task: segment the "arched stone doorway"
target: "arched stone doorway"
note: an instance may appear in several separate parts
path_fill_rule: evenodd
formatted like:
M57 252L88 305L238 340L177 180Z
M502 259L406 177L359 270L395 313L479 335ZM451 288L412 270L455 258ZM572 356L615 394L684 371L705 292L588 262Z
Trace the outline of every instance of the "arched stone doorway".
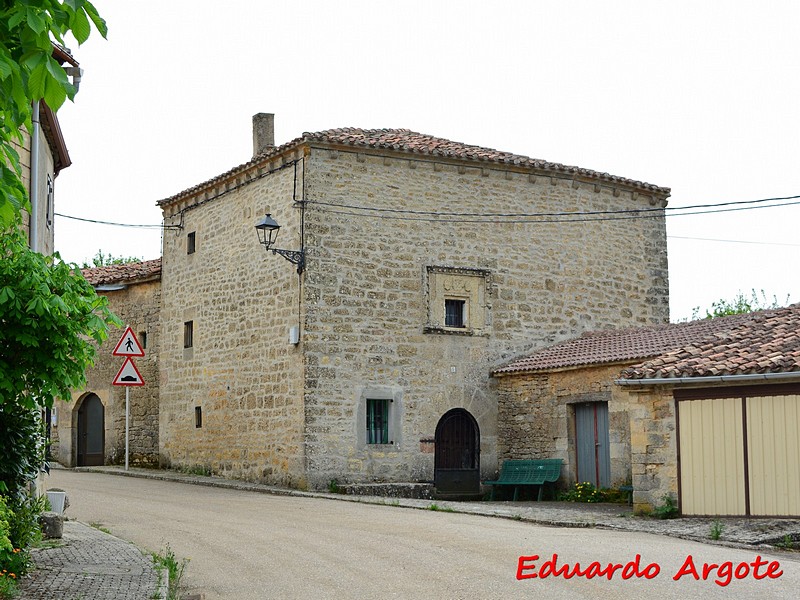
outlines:
M78 408L77 415L77 466L100 466L104 464L104 407L101 400L96 394L91 393L84 397Z
M445 413L438 422L435 434L435 455L434 482L438 496L471 496L480 494L480 432L477 422L469 412L459 407Z

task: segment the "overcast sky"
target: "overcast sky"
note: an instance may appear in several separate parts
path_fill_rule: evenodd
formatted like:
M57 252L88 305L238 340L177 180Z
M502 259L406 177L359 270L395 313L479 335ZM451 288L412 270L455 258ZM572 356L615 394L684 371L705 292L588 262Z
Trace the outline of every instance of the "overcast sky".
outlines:
M670 207L800 195L800 44L797 40L800 2L595 2L351 1L260 2L195 0L95 2L110 27L107 42L95 34L83 47L71 46L85 73L75 104L67 104L58 114L73 163L56 180L56 212L66 215L129 224L159 224L162 216L154 203L247 161L252 153L251 116L258 112L275 112L278 145L308 132L338 127L406 128L455 140L632 178L671 188ZM668 218L672 320L691 316L692 308L755 289L784 301L800 302L800 238L797 234L800 205ZM92 224L56 217L56 246L65 260L81 263L99 251L148 259L160 256L160 231Z

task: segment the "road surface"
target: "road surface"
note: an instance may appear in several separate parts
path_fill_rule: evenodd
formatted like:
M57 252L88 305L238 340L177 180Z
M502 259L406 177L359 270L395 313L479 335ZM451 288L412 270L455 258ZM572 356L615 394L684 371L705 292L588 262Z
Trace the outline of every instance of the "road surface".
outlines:
M769 554L757 549L734 549L639 533L543 527L513 520L313 498L289 497L95 473L54 470L44 485L66 489L71 503L66 516L99 525L147 550L160 550L168 544L178 557L190 558L184 581L188 593L204 593L206 600L228 599L251 600L300 598L439 599L492 599L545 597L551 599L696 598L706 600L729 598L795 598L800 588L800 564L793 554ZM568 578L564 574L533 578L556 553L556 569L581 563L581 571L597 560L594 570L617 564L610 578L593 572ZM710 570L706 581L702 577L703 563L722 565ZM625 579L625 564L640 556L638 569L629 566ZM682 568L686 574L677 580L672 579ZM752 565L759 555L764 564ZM695 581L692 566L702 579Z

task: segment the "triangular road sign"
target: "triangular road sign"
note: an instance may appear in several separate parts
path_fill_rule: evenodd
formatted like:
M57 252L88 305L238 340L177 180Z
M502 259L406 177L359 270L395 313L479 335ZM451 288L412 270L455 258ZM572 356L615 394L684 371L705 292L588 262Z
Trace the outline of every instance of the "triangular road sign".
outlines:
M115 356L127 356L144 357L145 355L144 351L138 341L130 326L129 325L112 353Z
M114 379L111 385L118 386L144 386L145 383L135 364L131 358L127 357Z

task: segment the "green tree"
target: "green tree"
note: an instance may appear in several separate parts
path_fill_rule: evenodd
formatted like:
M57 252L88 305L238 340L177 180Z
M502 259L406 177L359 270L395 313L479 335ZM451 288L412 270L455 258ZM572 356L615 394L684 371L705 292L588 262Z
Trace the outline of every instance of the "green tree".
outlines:
M21 179L21 168L19 155L14 145L23 146L23 129L32 132L32 104L43 99L52 110L57 111L67 98L73 99L75 91L62 67L52 56L52 40L63 44L65 35L70 32L79 45L87 41L93 25L104 38L107 34L107 26L92 4L86 0L0 0L0 230L6 229L29 205L28 196Z
M716 302L712 302L711 308L705 310L705 315L701 316L701 309L699 306L694 308L692 312L692 320L703 318L707 319L738 314L748 313L760 310L781 308L789 303L789 296L787 296L785 303L780 303L774 294L771 300L767 298L763 289L759 294L752 288L749 298L741 291L731 300L721 299Z
M85 385L85 369L92 364L98 345L106 339L109 325L122 326L121 322L108 308L107 299L97 295L92 287L81 275L76 265L65 264L58 255L46 256L30 250L18 222L0 234L0 408L4 414L0 434L0 453L4 462L0 491L17 492L21 481L39 471L30 467L41 465L44 456L35 440L30 441L25 452L15 452L21 436L30 438L32 425L19 416L42 407L51 407L55 397L70 398L70 390Z
M109 252L106 256L100 248L97 253L91 260L91 264L86 259L83 263L81 268L89 268L120 264L136 263L142 262L142 258L136 257L128 257L122 256L114 257Z

